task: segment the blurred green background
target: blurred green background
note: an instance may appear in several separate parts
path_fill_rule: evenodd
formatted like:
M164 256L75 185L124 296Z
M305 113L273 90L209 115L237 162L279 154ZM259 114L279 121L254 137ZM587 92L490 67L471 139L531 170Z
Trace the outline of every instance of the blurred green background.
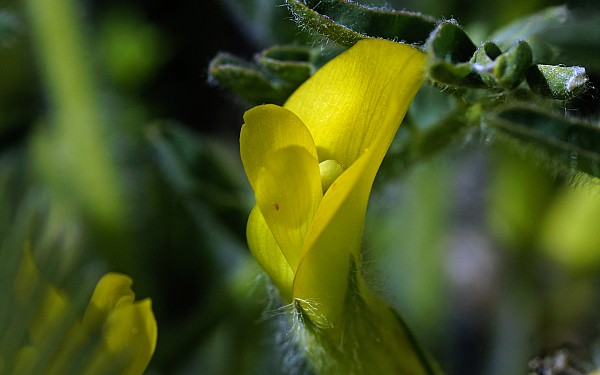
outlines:
M24 242L29 241L45 276L69 292L88 291L104 271L117 271L132 275L137 296L152 298L159 329L158 346L148 374L280 374L285 364L295 368L294 374L310 374L295 352L278 309L278 302L245 246L245 220L254 201L239 161L237 140L246 104L208 79L208 63L220 50L248 59L270 45L289 43L316 45L310 34L298 30L280 0L122 1L7 0L0 3L0 240L0 283L8 283ZM369 211L364 244L367 272L373 287L397 309L449 374L527 374L527 360L543 349L571 343L593 352L600 319L600 188L597 181L558 173L482 131L407 171L383 173L376 182ZM368 4L422 12L441 19L456 18L478 43L499 26L548 6L563 4L557 1L388 1ZM596 88L600 78L600 12L597 1L572 1L575 18L547 37L556 47L565 63L585 66ZM409 120L425 125L444 113L454 100L426 84L409 111ZM597 90L592 89L579 100L565 104L564 113L597 122L600 117Z

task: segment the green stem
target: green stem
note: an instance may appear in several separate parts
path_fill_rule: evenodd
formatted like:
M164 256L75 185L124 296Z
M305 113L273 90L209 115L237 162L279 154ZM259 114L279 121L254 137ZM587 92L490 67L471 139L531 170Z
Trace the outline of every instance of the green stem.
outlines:
M38 167L42 175L61 199L66 202L74 200L84 208L86 213L99 223L114 228L123 223L124 219L117 175L113 166L103 123L96 95L97 91L86 52L83 46L87 45L78 8L73 0L26 0L29 12L33 38L44 80L49 93L53 126L50 133L45 133L36 146Z
M332 375L385 374L412 375L442 375L441 371L429 353L422 348L401 318L381 299L371 293L362 278L356 262L352 260L348 288L343 317L337 326L323 326L315 323L300 303L294 303L296 314L295 330L299 346L305 353L308 360L316 374Z

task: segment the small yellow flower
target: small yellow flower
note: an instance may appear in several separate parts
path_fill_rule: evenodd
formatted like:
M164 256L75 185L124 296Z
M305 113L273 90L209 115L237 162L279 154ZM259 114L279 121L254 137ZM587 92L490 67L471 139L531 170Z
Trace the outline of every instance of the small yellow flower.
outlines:
M247 234L250 251L269 275L285 302L299 301L319 319L334 325L342 312L352 258L359 261L364 220L370 192L377 171L415 94L422 83L426 56L413 47L385 40L368 39L359 42L321 68L293 94L283 106L269 105L258 106L246 112L240 138L241 156L245 171L256 197L256 205L249 217Z
M97 326L101 326L108 355L125 356L127 364L122 374L142 374L147 366L155 350L157 339L157 325L152 311L150 298L135 302L135 296L131 288L133 282L131 278L125 275L116 273L108 273L100 279L96 287L83 319L83 327L92 330Z
M67 295L43 278L34 261L30 249L26 248L14 288L18 306L14 307L23 311L31 311L33 315L27 326L29 335L29 344L18 350L12 363L3 365L12 369L10 373L17 374L23 373L64 374L76 373L85 375L106 374L140 375L144 372L155 350L157 339L157 326L149 299L134 302L135 296L131 289L132 279L126 275L115 273L108 273L99 280L82 319L73 319L75 307Z

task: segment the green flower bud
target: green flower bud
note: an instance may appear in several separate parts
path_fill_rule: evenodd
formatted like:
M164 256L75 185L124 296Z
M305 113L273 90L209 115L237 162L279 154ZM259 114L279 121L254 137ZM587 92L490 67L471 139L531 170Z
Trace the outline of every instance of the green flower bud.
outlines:
M570 99L584 92L588 87L588 79L585 68L577 66L569 67L537 64L530 67L526 73L526 79L532 91L543 97L564 100Z

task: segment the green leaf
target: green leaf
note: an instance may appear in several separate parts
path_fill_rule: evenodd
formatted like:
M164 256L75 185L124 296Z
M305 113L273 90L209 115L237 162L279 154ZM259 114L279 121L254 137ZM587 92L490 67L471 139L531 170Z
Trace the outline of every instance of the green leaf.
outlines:
M310 48L299 46L274 46L262 52L257 58L258 63L263 67L265 71L277 78L292 84L300 84L310 77L314 71L314 67L311 61L314 50Z
M532 63L533 54L531 48L527 42L523 40L519 40L516 44L512 46L510 50L496 58L493 73L500 85L508 89L514 89L524 80L526 71Z
M454 21L447 21L440 24L431 34L426 44L426 48L430 55L433 59L456 63L468 62L473 56L477 49L475 45L463 29Z
M261 71L259 67L242 59L227 53L219 53L211 62L209 66L209 72L210 80L217 83L235 94L245 101L251 104L257 104L264 102L280 103L284 100L285 94L281 93L281 89L274 84L265 72Z
M365 7L348 0L287 0L286 3L289 9L294 16L297 23L304 28L315 31L320 34L337 43L349 47L359 40L369 37L382 38L410 43L423 44L431 31L435 28L436 20L418 13L402 11L384 10Z
M250 62L227 53L219 53L211 62L209 66L209 75L211 80L231 91L245 101L252 105L267 103L282 104L296 88L310 76L314 70L313 65L310 61L312 56L309 49L300 47L288 46L270 48L258 55L255 62Z
M483 82L476 69L470 61L473 58L477 49L475 45L471 40L463 29L454 21L448 21L440 24L431 34L427 42L425 47L430 57L430 64L428 70L429 78L440 84L460 87L479 88L485 87Z
M526 78L531 90L542 97L561 100L571 99L587 90L589 80L585 68L577 66L569 67L537 64L529 68L526 72Z
M473 68L472 63L453 64L441 61L431 64L429 68L429 78L439 83L446 85L474 88L480 88L485 86L481 78Z
M191 210L201 202L220 220L214 220L206 225L216 228L221 222L229 223L239 229L239 233L243 233L247 213L249 208L244 203L243 191L244 181L236 160L232 156L230 150L218 141L198 136L174 122L158 122L149 127L147 131L147 137L159 166L167 182L175 192L185 199L186 204Z
M564 23L567 18L568 12L566 5L548 8L524 18L517 20L498 30L488 38L493 41L503 50L508 49L515 40L522 39L530 41L541 35L549 29L557 27Z
M473 66L478 73L485 85L492 87L497 86L497 82L493 72L495 64L494 60L503 53L496 44L488 41L482 44L475 53L472 59Z
M473 58L473 61L479 64L486 64L490 63L503 53L501 50L494 42L489 41L483 43L477 50Z
M600 128L589 123L583 122L576 119L563 117L544 108L526 107L506 107L487 117L486 122L494 128L527 146L534 150L538 156L549 162L551 166L564 171L578 170L600 178Z

